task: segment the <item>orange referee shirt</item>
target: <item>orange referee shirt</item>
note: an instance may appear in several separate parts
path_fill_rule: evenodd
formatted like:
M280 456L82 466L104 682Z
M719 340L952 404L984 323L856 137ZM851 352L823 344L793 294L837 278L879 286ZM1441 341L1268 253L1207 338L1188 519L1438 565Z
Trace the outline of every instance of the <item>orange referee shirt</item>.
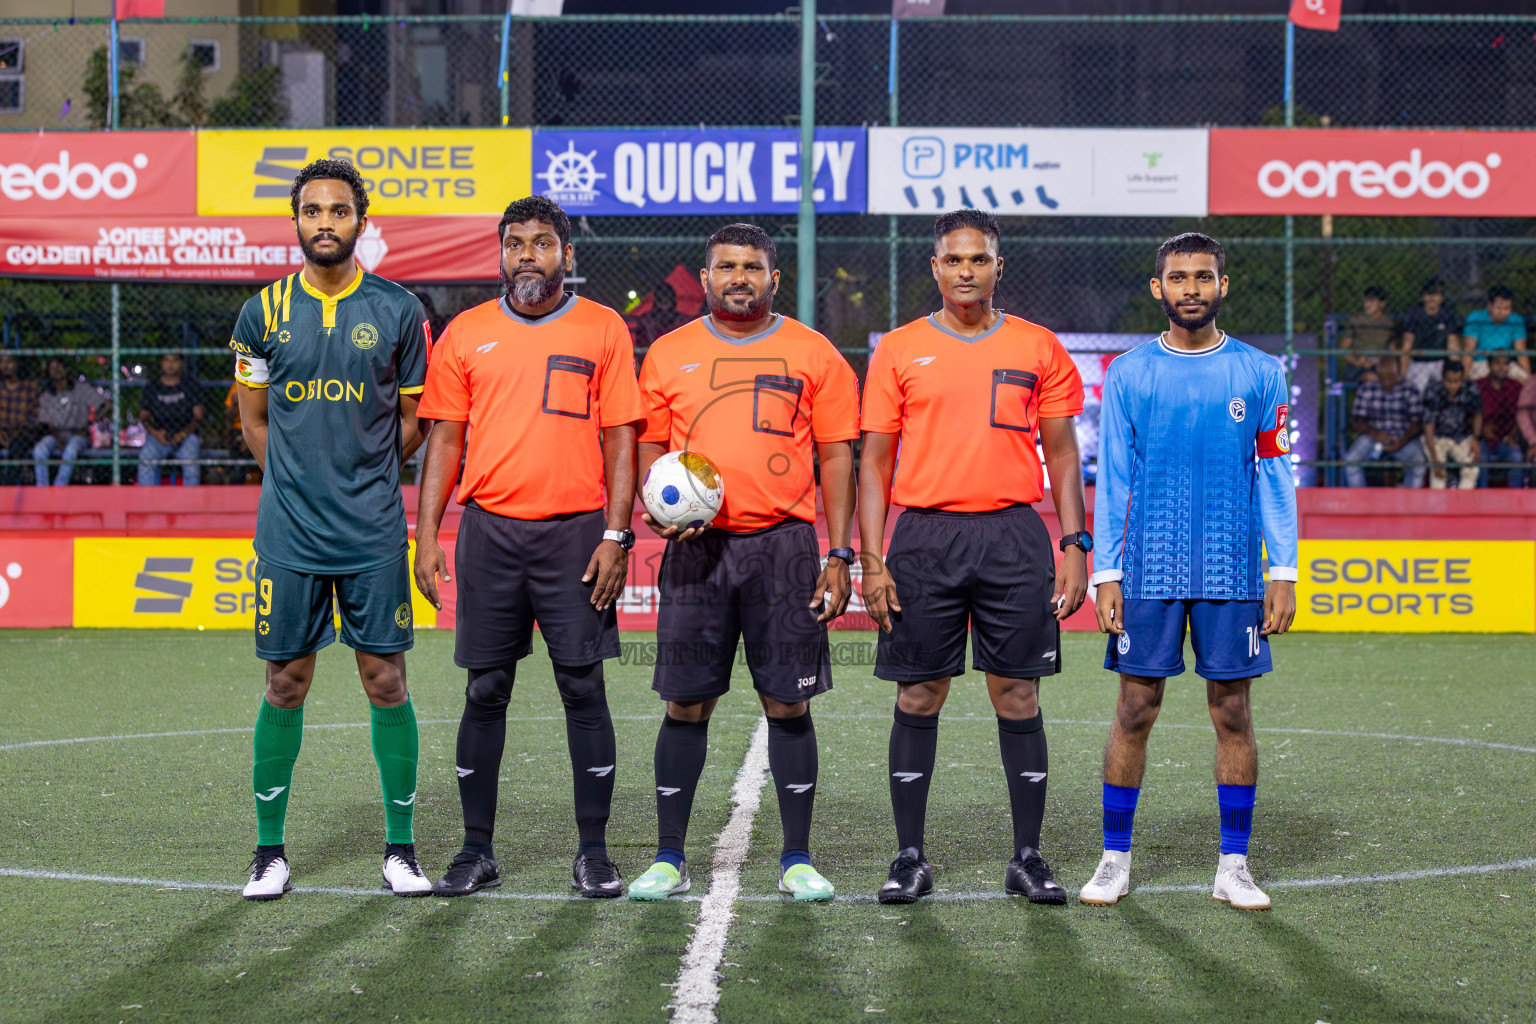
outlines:
M815 521L814 463L814 442L850 441L858 437L858 383L851 366L825 337L794 320L775 314L772 327L749 339L733 339L716 331L707 315L657 340L649 350L638 379L646 409L646 426L639 440L701 453L720 469L726 486L723 506L712 526L732 532L759 530L789 517Z
M892 500L904 506L977 513L1042 499L1043 471L1036 445L1039 419L1075 416L1083 411L1083 384L1069 355L1052 332L1020 318L1004 315L985 333L970 339L944 328L931 315L883 335L871 359L863 397L862 429L901 436Z
M644 420L644 410L635 378L631 336L615 311L586 299L569 295L556 310L536 321L521 317L502 298L476 306L454 318L433 350L417 415L424 419L467 422L467 454L457 497L460 504L472 499L486 511L527 521L602 508L605 502L604 465L599 429Z

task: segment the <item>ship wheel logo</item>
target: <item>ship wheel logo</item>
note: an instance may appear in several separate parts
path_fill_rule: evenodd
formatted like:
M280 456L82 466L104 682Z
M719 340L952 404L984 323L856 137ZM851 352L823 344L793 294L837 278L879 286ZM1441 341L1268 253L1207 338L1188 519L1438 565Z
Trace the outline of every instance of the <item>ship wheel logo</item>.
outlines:
M608 176L596 170L595 159L597 151L583 153L578 151L573 140L569 140L567 149L561 152L545 151L548 158L547 170L536 175L547 183L546 195L562 203L593 203L597 198L597 181Z

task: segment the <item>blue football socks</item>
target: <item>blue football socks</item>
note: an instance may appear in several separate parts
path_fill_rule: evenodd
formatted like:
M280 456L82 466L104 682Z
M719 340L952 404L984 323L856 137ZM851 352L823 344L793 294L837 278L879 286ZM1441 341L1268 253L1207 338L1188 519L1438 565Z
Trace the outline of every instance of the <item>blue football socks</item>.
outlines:
M1139 794L1139 787L1121 787L1104 782L1103 787L1103 832L1105 849L1126 852L1130 849L1135 812Z
M1247 855L1252 828L1252 819L1255 802L1256 786L1224 785L1218 783L1218 802L1220 810L1221 853Z

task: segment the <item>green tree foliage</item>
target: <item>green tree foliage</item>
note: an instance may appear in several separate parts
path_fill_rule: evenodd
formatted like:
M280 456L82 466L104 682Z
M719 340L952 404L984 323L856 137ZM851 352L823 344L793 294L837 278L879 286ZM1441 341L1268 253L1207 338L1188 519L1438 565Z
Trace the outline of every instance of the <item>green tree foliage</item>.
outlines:
M280 125L287 118L287 104L282 92L281 70L273 65L237 75L227 94L210 102L205 95L206 77L202 66L189 50L183 55L175 91L168 100L157 84L138 80L139 69L119 64L119 124L120 128L257 127ZM110 121L110 89L107 47L98 47L88 60L84 83L88 116L93 127L106 128Z

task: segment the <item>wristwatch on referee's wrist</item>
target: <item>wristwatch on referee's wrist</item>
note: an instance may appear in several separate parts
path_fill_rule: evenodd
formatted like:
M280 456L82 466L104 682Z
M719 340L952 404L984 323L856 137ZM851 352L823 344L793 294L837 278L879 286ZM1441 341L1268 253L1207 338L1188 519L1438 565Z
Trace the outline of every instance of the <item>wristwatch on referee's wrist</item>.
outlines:
M856 557L854 550L850 547L843 547L830 549L827 555L828 559L835 557L841 559L847 564L851 566Z
M1078 546L1085 554L1093 551L1093 536L1086 530L1062 536L1059 542L1060 549L1064 551L1071 546Z
M627 528L621 531L605 530L602 539L616 542L626 551L632 549L636 538L634 531Z

